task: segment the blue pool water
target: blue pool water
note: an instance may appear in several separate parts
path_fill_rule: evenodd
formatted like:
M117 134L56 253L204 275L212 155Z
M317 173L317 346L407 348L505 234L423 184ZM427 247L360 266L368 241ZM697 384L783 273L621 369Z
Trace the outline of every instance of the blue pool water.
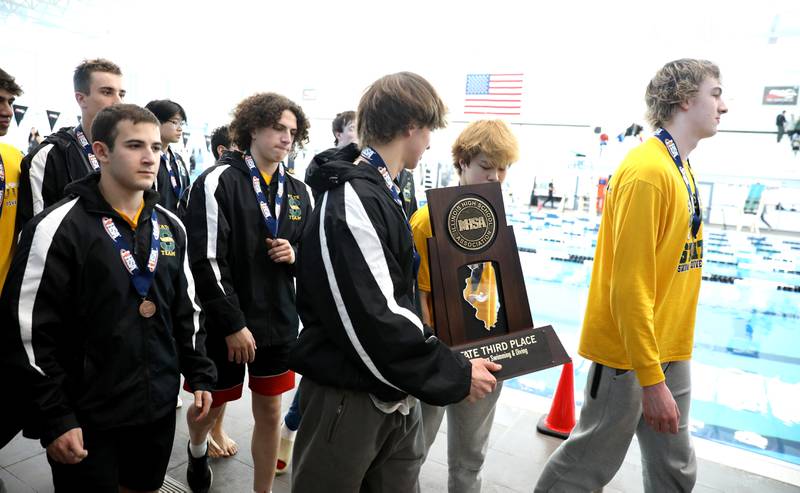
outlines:
M800 239L706 228L705 233L704 276L698 309L693 357L691 428L694 435L800 465ZM599 218L564 216L521 209L509 211L508 218L515 230L532 313L536 325L553 325L575 364L575 400L581 405L589 363L576 355L576 348L586 302ZM559 367L510 380L506 385L545 397L552 397L561 372Z

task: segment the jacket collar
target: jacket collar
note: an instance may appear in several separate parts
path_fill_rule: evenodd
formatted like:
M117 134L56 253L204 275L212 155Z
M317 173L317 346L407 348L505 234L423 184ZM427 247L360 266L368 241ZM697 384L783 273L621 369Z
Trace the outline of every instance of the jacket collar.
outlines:
M119 214L113 209L100 192L99 188L100 172L94 172L86 176L69 184L65 189L65 195L76 196L80 198L87 212L106 215L110 215L120 218ZM141 217L149 217L159 198L158 192L150 189L144 191L144 205Z
M250 171L244 159L244 154L240 151L233 150L224 152L216 164L224 165L228 165L236 169L246 175L249 179L250 175ZM274 193L277 188L277 180L272 180L269 186L270 193ZM286 183L289 184L294 177L287 170L286 175Z

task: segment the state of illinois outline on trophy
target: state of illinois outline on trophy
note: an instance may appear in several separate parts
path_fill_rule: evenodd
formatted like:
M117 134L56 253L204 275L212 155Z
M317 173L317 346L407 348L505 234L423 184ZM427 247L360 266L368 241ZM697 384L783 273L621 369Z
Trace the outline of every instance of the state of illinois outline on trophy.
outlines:
M516 242L512 226L507 225L500 183L483 184L432 189L426 192L433 236L427 240L429 255L434 325L436 336L455 351L459 351L468 358L485 358L503 365L503 369L493 374L499 381L560 365L571 361L551 325L534 328Z

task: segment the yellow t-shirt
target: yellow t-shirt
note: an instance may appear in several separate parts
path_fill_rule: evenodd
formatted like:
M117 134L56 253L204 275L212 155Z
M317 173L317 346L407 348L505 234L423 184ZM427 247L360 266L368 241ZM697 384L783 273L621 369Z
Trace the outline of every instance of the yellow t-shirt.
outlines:
M272 176L267 174L264 172L259 170L259 171L267 186L270 186ZM268 191L265 190L265 195L268 195Z
M702 225L696 238L692 238L690 204L685 183L664 145L656 138L652 138L630 151L612 178L607 191L606 202L599 231L588 300L578 352L585 358L610 367L635 370L641 386L653 385L665 380L660 363L690 359L692 351L696 310L700 287L703 248ZM692 174L687 165L690 183Z
M133 218L130 217L120 210L115 208L114 210L129 224L131 228L135 230L137 226L144 205L144 201L142 201L139 206L137 211Z
M16 246L17 235L15 233L18 198L20 168L22 157L21 152L14 147L0 142L0 157L2 157L5 186L4 187L2 200L3 204L0 214L0 293L4 284Z
M466 280L463 292L464 299L468 301L476 310L476 317L484 323L484 327L488 330L496 325L499 306L495 273L491 262L484 262L481 275L477 285L473 285L472 276ZM420 264L418 274L418 286L420 290L430 293L431 289L430 272L427 239L432 237L432 231L428 206L424 205L413 214L410 221L414 242L420 257ZM428 306L429 313L433 314L432 306Z

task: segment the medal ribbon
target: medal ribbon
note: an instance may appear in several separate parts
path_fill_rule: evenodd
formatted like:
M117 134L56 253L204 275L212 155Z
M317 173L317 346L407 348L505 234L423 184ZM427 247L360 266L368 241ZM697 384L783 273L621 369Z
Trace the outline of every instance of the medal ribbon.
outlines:
M128 243L117 228L112 218L106 216L102 217L101 222L105 230L111 239L118 251L120 258L130 277L132 284L139 295L145 299L154 279L159 253L159 226L155 210L153 209L150 220L152 224L151 246L146 269L139 268L134 257L133 252Z
M180 173L175 170L178 166L177 161L173 154L167 150L161 153L161 162L162 166L165 166L168 172L172 189L175 194L176 198L180 199L183 191L180 177Z
M666 147L681 175L687 190L691 206L692 217L691 222L691 229L692 237L696 238L702 222L702 215L696 183L692 173L691 185L674 140L667 130L663 128L658 128L654 134ZM690 167L688 160L686 164ZM691 190L694 185L694 191Z
M91 145L82 130L82 125L78 125L75 129L75 133L78 140L94 171L101 169L99 163L96 157L92 151Z
M411 234L411 227L407 216L403 207L403 202L400 196L400 191L398 186L392 179L385 162L381 156L376 151L370 147L365 147L361 152L361 157L369 164L379 171L383 177L386 185L395 203L399 206L409 232ZM413 268L414 278L416 281L420 263L420 257L415 247L412 235L413 261Z
M279 225L285 178L285 172L282 161L278 166L279 175L278 178L278 186L275 201L275 217L272 216L268 206L267 195L264 193L262 185L262 177L251 155L247 152L243 158L248 167L251 176L253 189L261 211L267 229L274 240L278 238ZM267 186L267 194L269 189Z

